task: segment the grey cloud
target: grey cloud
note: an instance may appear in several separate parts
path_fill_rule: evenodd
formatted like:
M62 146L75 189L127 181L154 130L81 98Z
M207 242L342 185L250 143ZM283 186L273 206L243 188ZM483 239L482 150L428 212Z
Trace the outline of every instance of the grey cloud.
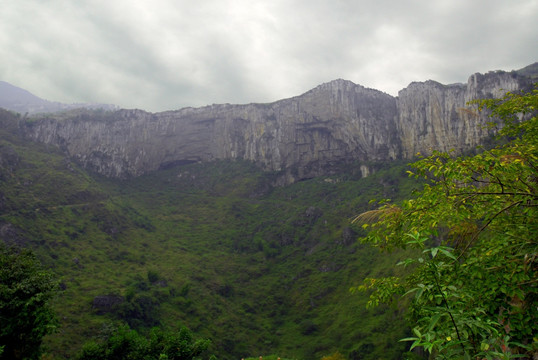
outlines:
M404 1L382 0L275 0L271 1L233 0L180 1L166 0L147 1L125 0L108 1L92 0L78 2L21 0L4 5L0 18L0 52L3 62L0 72L1 79L23 87L47 99L70 102L112 102L124 107L137 107L154 111L224 102L236 103L265 102L299 94L321 83L338 77L394 94L411 81L433 79L443 82L462 82L473 72L500 69L511 70L538 61L538 27L534 24L538 13L538 4L533 0L502 1L498 0L414 0Z

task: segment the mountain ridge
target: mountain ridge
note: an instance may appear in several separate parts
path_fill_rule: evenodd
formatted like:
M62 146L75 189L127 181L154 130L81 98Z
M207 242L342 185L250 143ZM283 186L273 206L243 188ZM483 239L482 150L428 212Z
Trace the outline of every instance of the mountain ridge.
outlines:
M124 109L103 113L88 111L43 116L21 123L21 130L32 140L58 146L84 166L106 176L120 178L140 175L174 163L206 162L221 159L240 159L252 161L264 170L282 173L277 183L286 184L322 175L329 175L352 163L359 163L365 176L372 171L368 164L403 159L411 159L416 153L429 154L432 150L464 152L473 149L493 133L483 127L489 120L486 115L465 107L469 101L481 98L500 97L507 91L529 88L533 78L513 72L496 71L484 74L476 73L470 76L466 84L444 85L435 81L413 82L394 97L378 90L366 88L348 80L338 79L322 84L298 96L262 104L215 104L197 108L188 107L177 110L153 113L135 109Z
M349 288L361 283L365 277L399 276L403 268L392 265L408 257L398 252L382 253L355 241L362 228L349 225L350 216L372 209L371 199L390 199L397 202L420 185L405 174L405 161L397 161L418 148L460 146L462 150L481 140L481 119L458 108L468 98L501 94L499 86L528 84L527 79L495 72L473 76L462 87L424 81L407 88L396 98L346 81L320 85L320 90L283 100L276 104L216 105L154 114L140 110L97 111L80 110L27 118L0 109L0 241L34 247L44 263L60 276L62 290L55 304L62 327L47 340L47 347L59 358L71 358L91 336L102 336L114 321L126 320L135 326L176 326L178 322L213 340L218 358L235 359L274 353L283 358L319 359L337 351L349 359L402 359L409 346L397 340L410 335L398 306L366 311L367 293L350 294ZM97 301L105 296L123 300L118 309L103 315ZM104 175L110 174L111 179L88 172L73 161ZM270 187L275 178L291 186ZM330 175L301 182L314 174ZM331 176L343 166L349 172ZM265 163L270 174L258 171ZM281 170L271 170L270 166L281 164ZM153 282L150 275L158 275L159 281Z
M33 114L54 112L70 110L80 108L114 110L118 110L117 106L109 104L87 103L77 103L69 104L46 100L39 97L33 94L29 91L11 84L5 81L0 81L0 107L23 114Z
M111 104L89 103L77 103L69 104L53 101L46 100L35 95L27 90L11 84L8 82L0 80L0 107L23 114L27 112L33 114L46 112L23 107L33 101L40 103L47 103L59 108L56 109L52 108L47 111L52 112L81 108L113 110L118 110L121 108L116 105ZM289 99L297 98L317 89L318 88L333 83L349 83L355 86L361 87L367 90L374 90L392 96L384 91L372 88L365 87L350 80L338 78L322 83L300 95L268 102L254 102L246 104L233 104L236 105L267 105ZM509 73L518 75L534 79L538 79L538 61L520 69L510 71ZM196 107L188 106L177 109L152 112L150 113L158 113L182 110L187 109L204 108L219 105L232 105L229 103L221 103L217 104L205 105ZM435 80L430 79L425 81L412 81L406 88L415 83L432 82L445 86L460 85L464 86L466 83L459 83L443 84ZM508 72L503 70L489 71L489 73L496 72ZM135 108L136 110L149 111ZM15 105L11 103L19 102Z

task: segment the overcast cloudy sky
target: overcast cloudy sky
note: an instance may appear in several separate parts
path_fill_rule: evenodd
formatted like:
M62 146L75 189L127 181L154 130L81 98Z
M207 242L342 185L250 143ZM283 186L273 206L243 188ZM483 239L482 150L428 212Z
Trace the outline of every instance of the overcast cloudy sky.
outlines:
M43 98L56 101L113 103L123 107L157 111L218 103L269 102L301 94L324 82L341 78L394 95L412 81L436 80L443 83L466 82L469 75L476 72L517 69L538 61L538 0L126 0L0 0L0 79L26 89Z

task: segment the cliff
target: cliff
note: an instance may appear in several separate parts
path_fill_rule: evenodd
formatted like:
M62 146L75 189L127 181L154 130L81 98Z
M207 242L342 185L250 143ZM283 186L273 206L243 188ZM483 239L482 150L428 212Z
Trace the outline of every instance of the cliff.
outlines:
M492 72L485 74L475 74L469 77L467 84L461 84L443 85L434 81L429 81L410 84L407 88L400 91L398 95L398 118L397 125L402 143L401 153L403 158L409 158L418 152L428 155L432 150L447 151L452 149L459 151L475 148L490 134L485 128L486 122L491 121L486 113L480 113L466 105L470 100L496 97L501 97L506 92L528 87L530 83L529 78L521 77L514 73L498 72Z
M340 79L323 84L300 96L267 104L232 105L226 104L155 113L138 110L121 110L113 112L85 111L59 116L42 118L23 124L23 132L33 140L59 146L83 165L107 176L116 177L135 176L174 164L222 159L244 159L253 161L265 170L282 172L281 183L287 183L306 178L330 173L339 165L353 163L366 163L410 158L418 152L429 154L432 149L464 151L481 143L489 134L482 126L486 121L485 115L475 113L466 107L467 101L479 98L500 96L505 92L529 86L531 78L514 73L491 72L472 75L466 84L443 85L433 81L412 83L396 97ZM363 167L365 176L369 169Z

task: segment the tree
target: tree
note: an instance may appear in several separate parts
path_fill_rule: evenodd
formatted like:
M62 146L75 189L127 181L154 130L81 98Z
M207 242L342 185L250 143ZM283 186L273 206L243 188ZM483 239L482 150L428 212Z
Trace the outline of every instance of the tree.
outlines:
M27 249L17 249L0 243L0 348L4 348L0 355L0 359L37 359L40 354L40 347L43 337L54 330L56 322L54 314L48 304L55 292L57 285L49 271L44 270L40 263L32 252Z
M378 209L358 215L354 220L370 231L364 240L386 250L396 247L417 249L417 256L398 263L411 268L407 276L378 279L366 279L360 290L372 289L369 305L392 301L396 298L412 297L408 315L413 323L413 336L402 340L412 341L411 348L421 346L438 358L507 358L537 353L538 315L538 246L538 88L527 93L507 93L503 98L477 101L478 111L490 110L493 122L488 125L493 128L501 125L496 146L472 156L454 156L450 153L437 152L414 163L409 175L426 180L426 185L415 197L397 205L385 200Z
M190 330L185 327L181 327L178 331L165 331L159 328L154 328L150 331L149 338L144 337L134 330L125 325L120 327L107 336L104 341L98 342L91 341L85 344L81 352L76 359L81 360L117 360L129 359L164 360L185 360L198 359L201 354L206 351L210 344L210 340L195 340ZM209 359L214 359L213 355Z

